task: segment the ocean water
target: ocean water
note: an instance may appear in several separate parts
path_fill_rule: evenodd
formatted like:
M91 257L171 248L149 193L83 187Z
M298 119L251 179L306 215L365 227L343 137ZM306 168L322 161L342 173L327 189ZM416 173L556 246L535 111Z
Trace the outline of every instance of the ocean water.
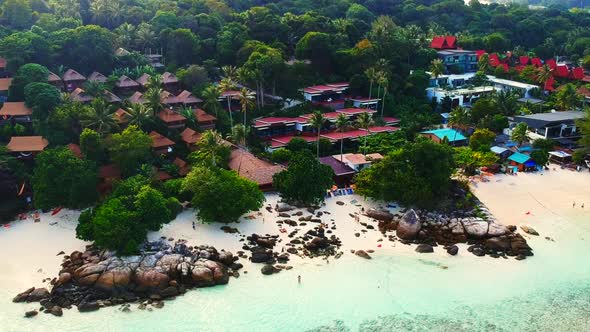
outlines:
M238 279L232 278L229 285L191 291L173 301L167 301L164 308L150 312L138 310L133 304L131 313L122 312L116 306L91 313L81 314L74 310L66 310L61 318L40 314L32 319L21 318L25 311L35 307L30 304L14 304L9 301L16 291L9 289L0 289L0 331L302 331L590 331L590 220L560 218L539 223L540 237L530 237L529 242L535 250L535 256L524 261L474 257L462 246L458 256L450 257L439 247L434 254L403 253L384 251L375 254L373 260L365 260L348 253L339 260L332 260L328 263L310 260L303 266L271 276L262 276L259 271L252 269ZM299 274L303 283L296 282ZM546 240L549 235L554 241Z

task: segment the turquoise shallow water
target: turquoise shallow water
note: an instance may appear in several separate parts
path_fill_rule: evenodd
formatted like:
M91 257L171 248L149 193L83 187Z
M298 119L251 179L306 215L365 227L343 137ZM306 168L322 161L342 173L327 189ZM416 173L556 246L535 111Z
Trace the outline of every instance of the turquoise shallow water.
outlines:
M133 313L124 313L115 308L103 309L96 313L81 314L74 310L66 311L61 319L42 314L31 320L22 319L23 312L32 306L10 303L14 290L0 289L0 324L2 331L157 331L164 330L193 331L590 331L590 267L588 256L590 249L590 220L562 220L557 224L550 222L539 226L542 237L530 238L530 244L535 250L535 257L522 261L474 257L462 247L459 255L453 258L441 253L419 255L414 253L383 252L368 261L349 254L329 263L311 262L268 278L253 270L225 286L192 291L173 301L168 301L163 309L150 312L133 309ZM302 276L302 285L297 284L297 274ZM544 239L548 234L555 242Z

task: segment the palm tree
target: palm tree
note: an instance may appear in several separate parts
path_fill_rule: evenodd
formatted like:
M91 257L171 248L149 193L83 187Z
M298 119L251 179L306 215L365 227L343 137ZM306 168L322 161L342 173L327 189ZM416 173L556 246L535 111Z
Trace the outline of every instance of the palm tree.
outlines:
M385 76L384 75L381 79L380 83L383 87L384 88L383 97L381 108L381 118L383 118L384 114L385 100L385 96L386 96L389 84L389 81L387 77Z
M371 99L372 94L372 90L373 84L376 79L377 73L374 67L372 67L365 70L365 74L370 83L369 95L369 99Z
M225 92L233 90L236 88L236 84L230 79L226 77L226 78L222 79L219 85L220 89ZM227 102L228 110L230 118L230 126L233 127L233 121L231 105L231 101L232 97L231 94L227 94L226 99L227 97Z
M151 110L153 116L156 116L160 111L164 109L164 106L161 101L161 97L163 90L155 86L149 87L143 96L147 106L149 110Z
M519 147L521 146L523 142L527 140L527 135L528 127L526 123L522 122L518 123L516 127L512 130L511 139L517 142Z
M117 127L117 121L114 116L114 113L105 100L101 98L96 98L91 102L90 107L91 111L87 118L81 121L83 126L93 129L102 135L110 132L113 128Z
M206 157L210 157L212 161L212 165L216 166L218 164L217 157L217 153L219 149L222 145L224 141L221 135L216 131L212 130L208 130L202 133L201 139L197 142L198 150Z
M204 103L203 105L205 109L209 112L214 112L217 117L218 115L218 111L220 107L219 99L221 95L220 93L220 89L213 85L211 85L204 89L202 95L204 99Z
M570 110L582 103L583 99L581 95L577 91L575 85L569 83L559 88L555 96L555 106L561 111L565 111Z
M190 127L195 129L198 128L198 122L194 110L189 107L183 107L179 110L179 114L180 114L186 118L187 124Z
M221 67L223 74L224 78L228 79L232 81L236 81L237 77L238 79L238 75L237 68L234 66L228 65Z
M319 158L319 148L321 129L325 123L326 119L323 114L319 111L315 111L312 115L309 120L309 122L312 126L313 127L317 129L317 158Z
M242 124L237 124L232 128L232 132L230 136L233 141L233 142L246 148L246 139L248 135L249 131L248 127Z
M517 108L518 98L517 94L511 91L500 90L494 93L492 97L492 101L497 110L498 110L503 114L507 116L515 115L514 114Z
M129 120L129 125L135 125L140 128L145 128L145 125L150 121L151 115L151 111L143 104L130 104L132 105L124 110Z
M371 113L365 112L360 114L359 114L356 120L356 123L358 127L366 130L367 134L365 135L363 153L366 157L367 149L366 151L367 138L370 134L370 130L369 129L374 123Z
M343 136L342 134L348 125L349 124L349 120L348 119L344 114L340 113L336 119L336 123L335 124L341 134L340 145L340 161L343 162Z
M464 108L460 106L457 106L450 112L448 121L448 125L453 129L458 128L464 128L471 123L471 115L468 109ZM456 138L457 132L455 129L454 137L453 142Z
M123 47L129 47L135 35L135 28L132 24L128 23L123 23L116 29L115 30L118 36L117 40L118 40L120 46Z
M378 71L376 74L376 81L378 84L377 99L380 99L381 85L384 79L386 79L386 74L382 71ZM377 106L378 108L378 103Z
M148 80L147 85L146 83L146 88L151 89L149 88L154 88L161 89L162 87L162 77L159 75L151 75Z
M489 54L487 53L481 54L478 60L478 65L479 71L484 72L482 73L487 73L490 71Z
M444 74L445 68L445 67L442 60L437 58L437 59L432 60L430 67L431 75L432 77L436 79L443 74Z
M246 126L246 116L248 109L254 107L255 104L253 100L254 98L254 93L253 93L246 88L241 88L240 93L237 98L238 98L243 113L244 121L243 125Z
M545 83L550 80L553 74L552 73L552 69L546 64L542 66L537 70L537 82L541 84L544 90L545 86Z
M140 48L145 48L152 44L155 39L156 39L156 35L154 31L152 30L150 25L147 23L143 22L138 26L136 34L136 39L139 44Z
M95 81L86 81L83 86L84 86L84 90L86 94L91 96L94 97L98 97L103 95L105 90L105 84L101 82Z

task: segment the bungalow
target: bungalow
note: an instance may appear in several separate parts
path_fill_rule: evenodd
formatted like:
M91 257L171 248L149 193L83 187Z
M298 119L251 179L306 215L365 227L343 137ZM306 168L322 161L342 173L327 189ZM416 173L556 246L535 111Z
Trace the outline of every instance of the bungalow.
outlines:
M393 117L382 117L382 121L384 122L386 126L398 126L400 123L400 119Z
M8 96L8 92L10 87L12 83L12 78L0 78L0 102L4 102L7 100Z
M146 102L144 98L142 93L137 91L138 92L133 93L128 99L129 102L133 104L145 104Z
M92 82L105 83L107 82L107 77L100 73L95 71L88 76L87 80Z
M522 97L527 98L532 98L531 93L532 90L539 89L539 86L531 84L523 83L515 81L497 78L495 77L488 77L489 81L493 84L496 89L504 91L515 91L519 93Z
M503 161L507 159L512 153L512 151L506 148L498 146L493 146L490 148L491 152L492 152L497 155L500 160Z
M159 54L148 54L146 56L151 66L157 69L162 68L164 67L163 60L163 56Z
M450 145L455 146L463 146L467 144L467 138L460 133L460 132L450 128L444 128L442 129L438 129L426 131L421 132L421 134L436 143L441 143L445 141L449 142Z
M72 143L71 143L67 145L67 147L72 153L73 154L78 158L82 158L82 154L80 146L76 144Z
M129 123L129 115L124 109L120 108L116 110L113 115L119 125L124 127L125 126Z
M354 98L350 98L350 101L352 101L354 107L356 108L377 109L379 103L381 99L373 98L356 97Z
M166 125L168 129L181 129L185 127L186 123L186 118L182 115L167 108L158 113L159 119Z
M63 82L61 78L57 75L52 72L49 72L48 81L48 83L56 87L60 90L64 89L63 88Z
M217 118L214 116L207 113L203 110L197 107L194 111L198 124L199 128L203 130L206 130L215 129Z
M344 105L346 98L344 94L349 88L349 82L343 82L341 83L335 83L311 86L303 89L303 95L305 100L310 102L315 105L324 106L336 109L344 108Z
M114 182L115 182L121 179L122 174L120 170L116 165L112 164L108 164L100 167L99 170L99 176L100 182L99 180L98 188L99 192L104 193L108 192L112 189Z
M178 91L179 89L179 80L174 74L169 72L164 72L161 77L162 83L165 89L173 91Z
M63 75L62 79L65 85L66 91L70 92L83 85L87 78L76 71L72 69L68 69Z
M514 168L512 169L516 168L519 171L531 170L536 168L536 164L531 158L529 155L516 152L514 153L508 157L509 164Z
M229 100L229 107L230 107L232 111L237 111L241 110L241 106L239 103L239 99L238 99L241 92L236 90L229 90L221 93L219 99L218 99L221 103L223 109L228 110L228 98Z
M179 94L178 94L177 98L182 105L186 107L195 107L199 104L203 102L204 101L194 96L190 91L184 90Z
M149 80L151 77L149 74L145 73L141 75L136 81L137 82L141 85L142 88L146 89L149 82Z
M140 84L128 77L124 75L123 75L116 81L115 85L119 91L125 93L129 93L133 91L136 91L140 86Z
M173 162L173 164L177 166L179 175L183 177L187 175L190 172L191 166L187 164L187 162L179 158L175 158Z
M149 133L149 135L152 139L152 147L155 153L160 154L166 154L170 152L172 152L172 148L175 144L173 141L162 135L154 131L153 131Z
M579 111L563 111L565 112L542 113L520 116L514 116L512 120L511 128L522 122L528 125L530 132L529 136L533 139L538 138L550 138L556 140L578 138L582 135L577 131L576 124L576 120L583 119L586 113Z
M49 144L47 140L41 136L13 136L9 142L6 146L9 151L13 153L18 155L19 158L27 158L32 157L38 153L43 151Z
M17 122L24 122L26 123L31 122L32 110L26 106L25 102L4 102L0 110L0 114L1 120L8 120L13 119Z
M160 95L160 99L162 103L171 107L180 106L181 102L177 97L168 91L164 90L165 91L162 91Z
M368 154L366 156L362 154L357 154L347 153L349 154L337 155L331 156L335 159L345 164L356 172L359 172L371 165L373 161L377 161L383 159L382 155L378 153Z
M262 191L268 191L273 189L273 176L285 169L283 165L276 165L258 158L252 154L242 149L233 149L230 155L229 168L242 177L257 183Z
M181 140L185 143L187 147L190 151L194 151L197 150L196 143L199 142L199 141L201 137L201 133L197 132L194 130L190 128L186 128L182 131L181 136Z
M71 92L70 97L73 101L76 101L82 103L88 103L92 101L94 97L88 94L81 88L77 88ZM104 90L102 96L102 97L106 102L111 104L116 103L120 103L122 100L117 96L108 90Z
M354 169L351 168L342 162L338 159L331 156L324 157L320 157L319 162L327 166L331 167L334 173L333 179L337 186L346 186L351 183L353 178L356 173Z

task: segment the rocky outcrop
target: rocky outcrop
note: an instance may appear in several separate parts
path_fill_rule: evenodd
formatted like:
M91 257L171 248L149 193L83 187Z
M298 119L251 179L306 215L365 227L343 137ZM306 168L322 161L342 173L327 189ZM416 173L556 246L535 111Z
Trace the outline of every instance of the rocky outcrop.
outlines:
M89 245L84 253L76 252L64 257L59 277L54 279L54 286L50 293L46 288L32 288L14 297L13 302L39 302L45 308L45 312L58 316L63 314L62 309L76 305L79 311L84 312L97 310L101 307L144 299L160 300L177 296L194 287L207 287L229 283L229 275L234 273L243 266L235 261L239 258L224 250L218 252L215 248L206 246L188 247L180 240L173 246L163 242L146 243L138 256L116 257L113 252L99 250Z
M520 226L520 227L525 233L536 236L539 236L539 234L536 230L529 226L523 225Z
M416 247L415 251L419 253L430 253L434 252L434 250L432 246L428 244L420 244Z
M362 250L358 250L353 253L358 256L366 259L370 259L372 258L366 251Z
M381 221L390 221L392 220L394 216L388 211L387 210L369 209L366 213L366 215L374 219Z
M400 220L397 226L396 230L396 234L400 239L407 240L411 240L415 238L418 234L421 228L421 224L420 219L417 213L412 209L405 213Z

